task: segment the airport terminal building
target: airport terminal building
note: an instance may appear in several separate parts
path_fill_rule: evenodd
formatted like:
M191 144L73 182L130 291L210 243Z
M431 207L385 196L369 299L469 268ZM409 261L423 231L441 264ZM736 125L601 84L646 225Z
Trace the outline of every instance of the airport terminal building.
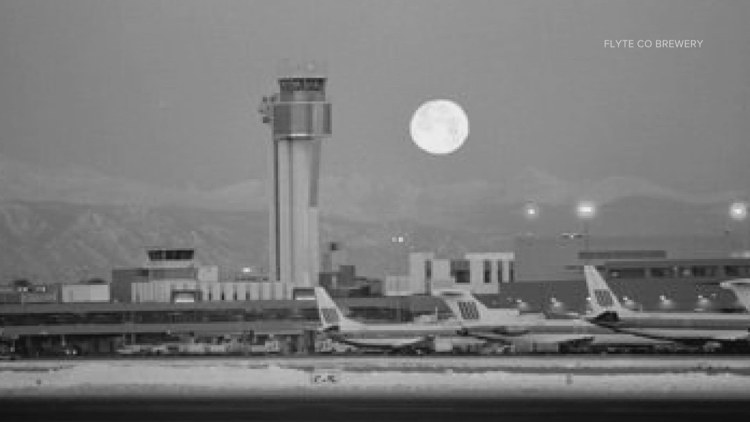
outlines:
M613 236L609 237L590 237L586 243L580 235L568 234L556 237L521 236L516 239L513 252L483 253L471 253L459 258L436 257L433 253L411 253L409 260L409 275L386 278L385 295L427 294L431 288L452 288L472 291L492 306L517 306L529 310L544 310L555 307L571 311L582 312L586 310L586 291L582 269L584 264L596 265L625 302L642 309L681 310L716 310L731 311L740 310L733 294L719 287L718 283L728 279L750 277L750 260L732 248L732 243L722 236L642 237Z
M587 243L580 234L565 234L555 237L519 236L514 241L515 265L515 279L519 282L551 282L581 279L581 266L585 263L601 266L621 261L645 261L725 259L737 256L737 251L733 250L732 243L724 236L653 236L649 237L611 236L602 237L590 235Z
M275 353L309 353L318 350L319 337L316 332L319 324L315 303L306 289L278 292L278 285L262 276L221 281L216 267L198 264L191 249L155 249L149 251L147 262L139 268L114 269L112 280L61 286L48 286L3 292L0 307L0 332L5 339L13 339L24 353L31 356L75 348L76 352L88 354L110 354L127 344L148 342L159 343L175 337L206 338L231 337L251 346L241 350L271 350ZM647 238L591 238L587 250L578 238L525 238L518 238L514 252L471 253L459 258L439 258L431 253L415 253L410 256L410 272L396 281L387 279L381 296L336 299L352 318L373 322L404 322L427 316L450 317L446 304L429 295L433 288L457 288L472 291L490 307L515 307L522 311L543 311L552 315L586 311L586 290L581 269L584 262L596 265L609 280L613 289L627 306L641 309L715 311L740 311L734 295L717 284L729 278L750 277L750 258L731 258L732 252L720 239L688 238L663 239ZM264 349L270 338L278 346Z

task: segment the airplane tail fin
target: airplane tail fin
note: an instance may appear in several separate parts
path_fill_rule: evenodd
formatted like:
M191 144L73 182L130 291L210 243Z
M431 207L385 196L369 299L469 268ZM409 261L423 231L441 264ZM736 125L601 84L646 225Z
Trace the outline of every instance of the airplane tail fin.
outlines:
M746 310L750 311L750 279L735 279L726 281L720 283L720 287L725 289L730 290L734 293L738 300L746 309Z
M314 290L320 321L321 321L323 330L329 330L334 328L337 330L340 328L358 326L360 324L347 318L333 300L325 289L321 287L315 287Z
M585 265L584 270L585 278L591 306L594 314L597 315L608 313L615 316L630 313L632 312L621 304L606 282L595 267L590 265Z
M487 319L489 312L488 308L473 296L471 292L455 289L440 289L433 291L433 295L442 299L460 322L476 323Z

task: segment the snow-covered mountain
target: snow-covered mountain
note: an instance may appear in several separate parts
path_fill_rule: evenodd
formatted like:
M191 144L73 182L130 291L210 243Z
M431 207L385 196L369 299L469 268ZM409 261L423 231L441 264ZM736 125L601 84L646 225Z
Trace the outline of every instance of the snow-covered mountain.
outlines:
M728 204L744 195L739 192L719 192L703 195L679 192L635 178L614 177L594 182L578 184L556 178L537 169L528 169L510 180L496 182L470 181L438 186L420 186L397 180L372 180L358 174L347 178L325 177L321 180L322 241L342 241L361 274L376 276L405 272L407 251L432 250L446 256L456 256L464 252L510 250L515 234L532 231L543 236L579 230L581 225L575 215L575 203L584 197L601 205L596 219L589 224L592 235L715 234L736 228L727 215ZM251 180L222 188L203 191L159 187L108 177L89 170L41 168L0 157L0 241L4 248L0 258L0 278L27 277L49 281L71 282L94 276L108 278L111 268L142 264L148 246L189 246L198 248L199 259L206 264L214 264L229 272L244 265L264 266L267 261L267 197L265 180ZM527 221L522 214L523 204L532 200L540 206L540 216L534 221ZM407 236L407 244L394 244L390 239L395 235Z

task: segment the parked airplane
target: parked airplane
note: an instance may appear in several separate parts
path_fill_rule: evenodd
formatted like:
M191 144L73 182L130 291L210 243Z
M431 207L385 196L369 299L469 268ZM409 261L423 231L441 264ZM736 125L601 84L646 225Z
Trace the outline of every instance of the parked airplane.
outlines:
M314 290L320 319L322 324L321 331L335 341L364 349L374 349L395 352L429 352L434 350L436 337L451 336L455 337L461 328L458 324L449 322L417 323L366 324L347 318L331 298L324 288L316 287Z
M734 293L740 303L744 306L746 310L750 311L750 279L736 279L725 281L720 283L720 287L730 290Z
M662 347L670 343L665 341L644 338L628 334L617 333L568 314L562 319L551 319L542 314L521 314L517 309L511 308L489 309L469 292L461 290L451 290L445 289L433 292L437 296L442 298L461 323L463 327L462 334L494 342L512 344L521 342L539 344L554 344L562 348L587 348L595 350L646 348Z
M442 299L461 323L462 327L461 334L489 341L510 344L521 341L539 344L556 344L562 346L581 346L589 344L594 340L592 325L579 319L548 319L542 314L522 314L516 309L506 308L492 309L488 308L469 292L457 289L440 289L432 293Z
M621 304L594 266L586 265L584 269L585 277L593 312L592 316L586 319L593 323L617 332L631 334L647 338L665 340L692 346L705 346L716 344L726 347L750 347L750 315L742 314L653 312L632 311Z

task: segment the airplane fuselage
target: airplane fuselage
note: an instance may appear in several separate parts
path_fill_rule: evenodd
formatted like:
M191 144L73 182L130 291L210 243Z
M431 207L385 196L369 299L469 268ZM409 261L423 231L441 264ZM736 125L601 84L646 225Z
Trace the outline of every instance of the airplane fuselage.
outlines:
M461 327L457 323L438 322L428 324L418 323L366 324L359 324L343 323L335 331L328 333L329 337L338 342L362 348L387 349L391 350L404 349L431 349L434 338L456 338Z
M618 332L632 334L655 339L665 339L684 342L698 342L717 341L722 342L747 341L750 337L750 314L712 314L690 313L660 313L638 312L625 315L619 315L616 321L604 321L595 323L605 328L609 328Z
M646 338L623 332L616 332L609 328L591 323L581 319L548 319L530 316L513 325L503 324L501 320L485 322L464 323L465 333L480 338L510 343L517 341L526 341L540 343L555 343L588 344L593 346L604 345L637 346L664 344L664 341ZM496 327L502 327L501 331Z
M435 335L455 335L461 326L455 323L434 323L428 324L406 323L378 324L363 324L354 326L350 326L343 322L339 327L338 333L369 337L376 337L391 336L400 337L407 336L407 337Z

